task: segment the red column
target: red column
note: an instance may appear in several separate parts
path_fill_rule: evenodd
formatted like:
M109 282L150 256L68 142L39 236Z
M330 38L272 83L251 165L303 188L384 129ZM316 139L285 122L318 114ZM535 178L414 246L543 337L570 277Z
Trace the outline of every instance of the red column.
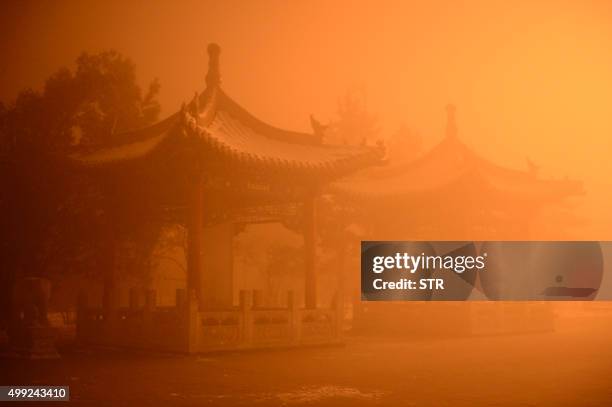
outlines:
M315 257L316 243L315 239L316 235L315 224L315 198L314 194L307 198L304 204L304 222L305 276L305 306L309 309L313 309L317 307L317 286Z
M103 296L102 303L104 319L110 321L116 319L116 313L119 303L117 288L117 252L119 235L119 231L115 224L118 218L115 211L115 201L107 208L108 214L107 223L105 227L103 255L102 261L104 274L103 281Z
M112 237L113 240L108 244L105 255L105 264L103 284L103 314L106 321L115 320L118 303L116 261L116 247L114 241L115 237Z
M187 265L187 298L191 298L191 293L194 292L199 304L203 298L201 288L202 252L201 254L202 240L203 216L203 179L202 174L198 173L195 178L191 186L187 224L188 242Z

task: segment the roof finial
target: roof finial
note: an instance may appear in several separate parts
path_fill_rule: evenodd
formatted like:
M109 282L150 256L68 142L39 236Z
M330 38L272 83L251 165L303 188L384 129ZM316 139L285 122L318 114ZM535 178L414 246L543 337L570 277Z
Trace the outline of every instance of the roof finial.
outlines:
M209 57L208 70L206 77L206 81L207 87L218 86L221 82L221 77L219 67L219 58L221 50L218 44L214 43L210 43L207 49Z
M456 108L454 104L448 104L446 107L447 116L446 131L446 136L449 138L455 138L457 135L457 128L456 124L455 117Z

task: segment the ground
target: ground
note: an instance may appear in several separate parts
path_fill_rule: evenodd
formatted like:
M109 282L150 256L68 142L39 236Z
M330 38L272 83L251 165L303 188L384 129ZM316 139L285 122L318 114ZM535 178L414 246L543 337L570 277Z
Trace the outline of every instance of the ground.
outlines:
M191 356L92 350L68 351L57 361L1 361L0 384L49 384L70 386L73 404L115 406L384 406L612 406L612 318L607 314L564 320L555 333L426 340L387 339L366 337L348 337L346 346L340 347Z

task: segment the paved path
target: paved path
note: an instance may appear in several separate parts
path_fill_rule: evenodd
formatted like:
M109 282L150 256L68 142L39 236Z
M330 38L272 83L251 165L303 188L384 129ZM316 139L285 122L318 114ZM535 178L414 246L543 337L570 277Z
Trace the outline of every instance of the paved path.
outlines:
M83 405L118 406L309 406L581 406L612 406L612 317L599 316L588 320L574 320L558 333L419 341L377 340L352 337L346 347L217 355L196 357L108 352L71 352L58 361L30 362L0 361L0 384L69 384L74 400Z

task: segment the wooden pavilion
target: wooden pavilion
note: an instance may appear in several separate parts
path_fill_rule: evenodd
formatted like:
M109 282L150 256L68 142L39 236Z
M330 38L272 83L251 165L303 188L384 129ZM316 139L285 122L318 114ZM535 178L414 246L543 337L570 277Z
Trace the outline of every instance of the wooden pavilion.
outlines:
M369 168L333 183L329 190L340 207L350 208L351 216L346 218L346 228L359 232L351 237L354 242L346 262L349 269L359 269L359 240L438 241L530 240L557 237L576 222L569 203L571 198L584 194L582 182L566 179L541 179L537 167L529 161L526 170L505 168L477 154L459 138L454 105L447 105L446 136L433 148L412 161ZM428 335L519 332L550 329L552 318L548 304L477 302L451 302L434 304L417 302L393 303L369 303L360 301L359 278L357 274L344 273L354 300L354 326L368 332ZM465 290L466 298L487 300L478 290ZM395 323L399 318L410 322L404 325Z
M113 137L110 144L74 154L70 161L77 170L96 178L108 193L117 222L112 222L118 229L131 216L137 216L146 207L153 214L185 225L188 231L187 290L178 293L176 307L167 310L156 306L154 293L147 293L143 306L135 293L130 298L130 308L120 308L116 302L114 266L110 261L106 278L103 310L94 309L81 300L78 333L83 342L145 347L194 352L221 349L331 342L338 340L340 319L335 309L323 308L318 304L315 253L315 200L322 186L333 180L380 161L385 152L379 147L325 145L318 127L313 125L313 134L283 130L261 122L222 91L219 65L220 47L214 43L208 46L209 63L205 90L170 117L152 126ZM262 309L256 294L240 292L240 308L233 304L232 241L235 231L240 225L259 222L290 222L303 232L305 252L304 304L298 304L296 297L290 294L286 309ZM169 332L179 332L166 341Z
M566 179L542 179L539 175L537 166L529 161L527 170L505 168L477 154L459 138L455 118L455 107L448 104L446 134L442 141L417 159L408 162L370 168L334 183L333 189L348 205L352 203L368 213L369 217L361 217L366 240L527 240L533 237L543 238L541 233L533 229L534 224L543 213L567 210L568 198L584 194L582 182Z

